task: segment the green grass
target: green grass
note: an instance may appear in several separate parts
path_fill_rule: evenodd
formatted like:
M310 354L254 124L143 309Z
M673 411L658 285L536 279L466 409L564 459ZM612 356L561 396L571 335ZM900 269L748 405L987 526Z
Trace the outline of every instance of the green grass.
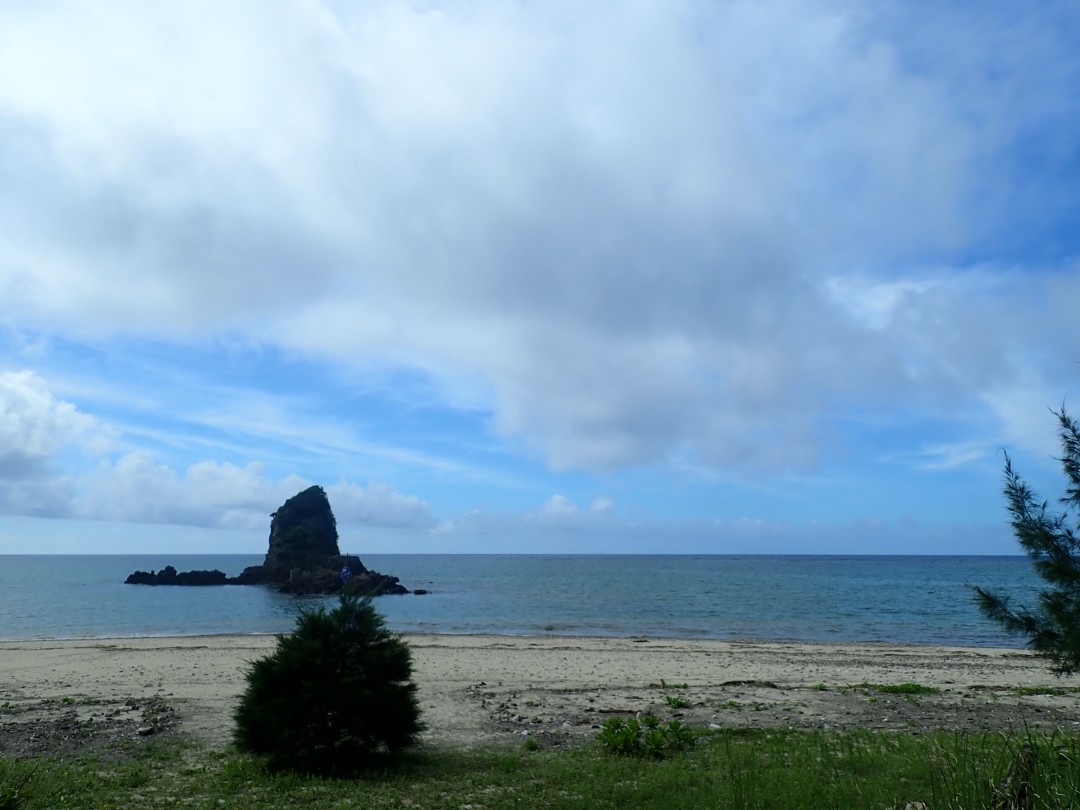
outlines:
M676 712L691 705L691 701L683 696L677 695L665 695L664 698L666 704L672 712Z
M701 735L693 748L658 760L612 756L595 743L576 750L526 750L522 747L470 751L434 749L406 756L396 767L357 779L340 780L269 773L258 759L181 744L159 745L117 761L49 758L15 763L0 761L0 798L6 775L21 777L33 769L21 808L189 807L198 808L463 808L676 808L699 807L740 808L900 808L919 801L935 809L990 807L998 798L994 789L1017 763L1029 763L1036 808L1071 808L1080 792L1080 736L938 734L922 736L855 731L851 732L734 730Z
M1073 694L1080 693L1080 687L1032 686L1034 687L1014 687L1011 691L1015 694L1022 696L1036 696L1040 695L1055 696L1067 696Z
M895 684L871 684L864 682L857 688L869 689L884 694L895 694L911 696L936 694L941 691L939 688L910 682Z

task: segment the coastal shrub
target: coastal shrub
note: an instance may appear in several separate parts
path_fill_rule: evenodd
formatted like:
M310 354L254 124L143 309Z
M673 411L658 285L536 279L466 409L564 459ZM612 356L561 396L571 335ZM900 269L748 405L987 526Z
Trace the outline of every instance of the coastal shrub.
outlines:
M1037 607L1012 607L1008 596L978 587L974 588L978 604L984 615L1000 624L1006 631L1025 637L1029 646L1052 662L1052 668L1059 676L1080 671L1080 536L1071 524L1080 516L1080 425L1062 409L1054 412L1059 422L1063 456L1060 461L1068 483L1061 501L1066 510L1060 513L1050 512L1046 501L1041 501L1012 468L1011 460L1006 454L1004 490L1015 536L1031 560L1036 571L1048 586L1039 593ZM1068 514L1070 510L1077 513L1071 521Z
M600 744L609 753L626 756L645 756L659 758L671 752L685 750L693 746L696 737L692 729L684 725L677 719L670 721L667 725L663 725L658 717L650 714L639 719L612 718L605 722L597 737Z
M293 634L279 636L273 653L254 662L246 674L247 685L234 716L236 723L234 738L239 750L266 757L270 769L334 775L347 774L369 767L415 743L421 727L415 684L411 682L411 654L406 642L386 628L384 618L373 609L370 599L349 591L341 595L339 605L330 612L322 608L301 611Z

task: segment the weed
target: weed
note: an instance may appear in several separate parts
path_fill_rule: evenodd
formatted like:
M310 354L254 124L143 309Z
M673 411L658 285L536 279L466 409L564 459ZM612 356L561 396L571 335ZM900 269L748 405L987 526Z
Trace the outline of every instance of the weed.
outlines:
M626 719L620 718L610 718L598 734L597 738L603 748L610 753L625 756L660 758L671 752L686 750L694 744L696 736L692 729L675 719L664 725L655 715L648 715L639 720L635 718Z
M671 711L676 713L680 710L689 706L690 706L690 701L685 697L674 695L665 695L664 699Z
M641 753L641 744L642 726L636 718L627 719L616 717L606 721L596 737L604 749L613 754L626 755L636 755Z
M662 677L660 681L661 688L668 689L676 689L680 690L689 688L689 684L685 682L681 683L667 683Z

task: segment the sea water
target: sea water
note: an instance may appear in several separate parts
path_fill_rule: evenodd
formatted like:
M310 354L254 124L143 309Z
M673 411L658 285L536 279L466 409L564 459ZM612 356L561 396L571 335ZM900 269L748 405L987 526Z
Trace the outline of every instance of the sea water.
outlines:
M973 600L972 584L1013 593L1019 603L1032 603L1041 583L1026 557L883 556L419 555L367 555L362 558L367 567L399 577L408 589L427 589L427 595L379 596L374 604L392 629L399 632L584 635L845 642L859 641L968 646L1019 646L1021 642L981 616ZM173 587L124 585L125 576L136 570L159 570L170 563L179 570L218 569L232 575L262 561L262 555L44 556L0 555L0 640L10 640L288 632L300 608L335 604L332 597L296 597L253 586Z

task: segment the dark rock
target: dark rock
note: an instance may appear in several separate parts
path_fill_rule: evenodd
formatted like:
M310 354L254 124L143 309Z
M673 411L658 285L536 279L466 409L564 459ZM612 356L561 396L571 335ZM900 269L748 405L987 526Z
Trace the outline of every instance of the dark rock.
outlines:
M262 565L247 567L239 576L230 578L220 571L193 571L178 573L173 566L166 566L160 573L136 571L124 581L128 584L176 585L269 585L283 592L297 594L330 594L342 592L344 585L343 569L348 568L350 586L365 594L373 595L410 593L395 577L368 570L357 556L340 554L336 524L326 493L320 486L313 486L287 500L272 516L268 551Z
M337 527L327 496L321 487L313 486L287 500L272 516L268 550L262 566L270 579L279 580L291 574L294 569L305 571L327 566L336 558L340 557Z
M288 593L303 594L331 594L340 592L344 588L343 569L347 568L351 571L350 581L360 592L373 595L409 593L396 578L368 570L357 556L340 554L336 524L326 493L321 487L314 486L287 500L272 516L268 551L262 565L247 568L236 580L244 584L268 584Z
M425 589L416 589L411 592L415 595L425 595L429 592Z
M136 571L125 580L126 584L170 585L203 586L231 584L225 573L219 570L196 570L178 573L174 567L170 565L162 569L160 573Z

